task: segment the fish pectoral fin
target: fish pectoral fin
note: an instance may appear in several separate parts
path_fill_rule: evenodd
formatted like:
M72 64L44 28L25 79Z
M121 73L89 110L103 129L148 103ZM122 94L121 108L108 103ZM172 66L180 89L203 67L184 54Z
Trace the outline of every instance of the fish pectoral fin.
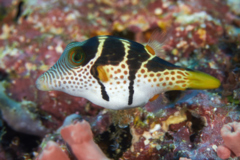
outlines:
M159 97L159 94L154 95L151 99L150 97L149 101L151 102L155 100Z
M106 70L104 66L98 66L97 69L98 74L98 78L103 82L108 82L110 79L110 77Z
M164 49L163 51L162 47L165 43L170 32L170 30L168 31L162 31L162 32L158 30L155 30L152 34L148 42L145 46L146 51L152 55L156 55L160 56L164 53Z

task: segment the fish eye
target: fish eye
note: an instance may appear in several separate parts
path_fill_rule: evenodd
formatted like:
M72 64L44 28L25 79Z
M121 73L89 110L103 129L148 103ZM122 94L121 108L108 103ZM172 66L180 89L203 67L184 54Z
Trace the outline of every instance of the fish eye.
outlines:
M81 48L82 47L76 47L72 49L69 51L69 57L68 57L70 62L72 65L77 66L83 64L83 63L85 59L85 54Z
M80 63L83 57L83 54L82 54L78 52L74 52L72 55L72 59L74 63Z

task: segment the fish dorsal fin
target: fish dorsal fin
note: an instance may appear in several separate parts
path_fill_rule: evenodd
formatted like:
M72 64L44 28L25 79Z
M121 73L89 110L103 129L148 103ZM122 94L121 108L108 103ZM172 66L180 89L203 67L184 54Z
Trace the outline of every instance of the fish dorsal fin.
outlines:
M107 72L105 67L103 66L98 66L97 69L98 74L98 78L103 82L108 82L110 78L109 79L109 74Z
M166 42L167 36L168 38L169 32L167 31L162 31L162 32L158 30L155 30L152 34L148 42L145 46L145 47L150 54L155 55L159 55L159 56L163 54L164 52L163 48L162 47Z

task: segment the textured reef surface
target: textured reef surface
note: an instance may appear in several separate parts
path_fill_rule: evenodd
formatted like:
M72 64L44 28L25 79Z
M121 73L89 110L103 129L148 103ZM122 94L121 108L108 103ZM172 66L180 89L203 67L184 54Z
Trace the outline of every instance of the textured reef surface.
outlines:
M167 159L171 160L186 159L219 159L220 150L216 148L225 144L224 140L232 136L221 135L221 129L224 125L234 121L240 122L240 0L120 0L0 0L0 109L1 113L0 120L0 160L27 160L36 158L40 160L42 150L53 149L57 153L65 155L65 159L81 159L82 155L76 155L73 148L83 145L90 147L94 152L85 151L86 155L99 151L99 159L154 160ZM67 44L72 41L82 41L97 35L114 35L143 43L147 42L152 32L157 29L164 30L171 30L170 38L165 44L163 53L159 57L180 66L205 72L219 79L222 85L219 89L199 91L197 90L173 91L162 94L157 100L148 103L142 108L138 108L118 111L108 110L94 104L83 98L75 97L56 91L45 92L37 90L35 83L37 77L50 68L59 58ZM81 125L89 126L89 122L91 129L88 128L89 140L90 145L86 145L84 141L78 140L78 146L66 139L66 134L62 133L61 128L69 129L73 126L80 126L77 130L81 130ZM237 146L240 134L236 134L231 142L233 146ZM229 153L232 157L240 155L235 152ZM65 120L71 114L76 115Z

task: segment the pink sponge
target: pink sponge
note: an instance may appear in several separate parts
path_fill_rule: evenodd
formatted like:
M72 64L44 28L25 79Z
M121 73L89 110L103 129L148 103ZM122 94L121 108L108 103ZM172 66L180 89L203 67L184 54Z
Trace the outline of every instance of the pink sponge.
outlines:
M221 135L224 141L224 145L218 147L217 149L217 153L220 158L225 159L229 158L231 156L231 152L233 152L235 157L236 156L239 157L240 155L240 123L236 122L232 122L224 125L221 130Z
M84 120L82 122L78 122L70 125L61 129L61 134L63 138L70 146L72 151L78 160L106 160L108 159L101 150L98 146L93 140L93 136L89 123Z

